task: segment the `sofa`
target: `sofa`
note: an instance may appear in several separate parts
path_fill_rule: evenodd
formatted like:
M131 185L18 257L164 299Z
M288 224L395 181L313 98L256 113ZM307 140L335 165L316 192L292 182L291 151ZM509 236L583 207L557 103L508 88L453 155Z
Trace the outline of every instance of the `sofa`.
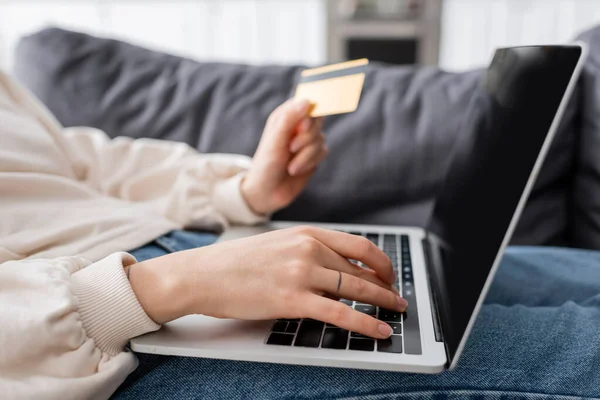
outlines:
M260 138L267 117L274 108L292 95L300 73L306 66L255 66L196 61L152 51L123 42L55 28L48 28L22 39L18 45L14 70L17 78L39 97L64 126L86 125L102 129L112 136L147 137L185 142L202 152L222 152L252 155ZM460 131L467 106L482 74L482 69L454 74L434 67L397 66L370 63L360 106L355 113L326 117L324 128L331 153L305 191L294 203L274 216L278 220L364 223L426 227L436 197L445 179L446 164L471 140ZM589 45L589 58L512 239L512 244L558 246L600 249L600 31L599 27L583 32L578 38Z

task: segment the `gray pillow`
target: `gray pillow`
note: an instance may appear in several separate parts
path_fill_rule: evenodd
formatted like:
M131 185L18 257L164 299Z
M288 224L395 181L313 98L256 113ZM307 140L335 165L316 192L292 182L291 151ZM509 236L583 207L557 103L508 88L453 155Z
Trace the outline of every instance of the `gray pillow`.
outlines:
M48 29L21 40L16 57L17 75L44 102L64 125L91 125L104 130L111 136L152 137L186 142L203 152L224 152L253 155L269 112L292 95L301 66L252 66L197 62L148 50L125 43L57 29ZM460 154L461 144L470 141L459 129L474 87L481 75L481 70L458 74L445 72L438 69L374 64L370 66L360 107L355 113L327 118L325 126L331 153L305 192L289 207L275 215L276 219L304 221L353 222L425 226L433 201L444 180L446 166L455 143ZM572 206L570 194L574 167L578 111L576 94L569 107L513 239L513 243L559 245L572 244L568 228Z

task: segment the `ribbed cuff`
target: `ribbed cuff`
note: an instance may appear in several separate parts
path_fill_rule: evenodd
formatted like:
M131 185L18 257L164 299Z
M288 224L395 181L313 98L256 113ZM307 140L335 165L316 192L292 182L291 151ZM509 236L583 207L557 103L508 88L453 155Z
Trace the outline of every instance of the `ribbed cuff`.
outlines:
M239 173L233 177L218 183L214 188L213 197L213 203L217 211L225 217L229 222L248 225L256 224L264 222L268 220L269 216L259 215L255 214L249 207L242 195L241 190L241 182L244 177L244 173Z
M110 355L115 355L122 351L130 339L148 332L157 330L160 326L153 322L147 315L138 301L123 268L136 263L135 257L123 252L113 254L73 274L72 278L73 292L79 302L79 313L88 337L94 339L97 347L104 352Z

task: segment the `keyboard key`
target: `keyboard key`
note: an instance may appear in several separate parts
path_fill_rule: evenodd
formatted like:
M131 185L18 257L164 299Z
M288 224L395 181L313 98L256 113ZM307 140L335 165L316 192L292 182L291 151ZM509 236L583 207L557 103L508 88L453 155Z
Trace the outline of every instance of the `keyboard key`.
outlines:
M288 323L284 321L277 321L273 326L272 331L275 332L279 332L281 333L286 332L287 327Z
M384 309L380 309L378 319L382 321L389 322L401 322L402 320L402 315L400 312Z
M422 349L419 324L418 308L416 307L417 301L414 285L406 285L410 282L405 282L402 288L403 296L409 303L409 309L403 314L403 330L405 350L404 348L405 354L417 355L422 354Z
M373 351L375 346L375 341L372 339L365 339L351 338L350 340L349 349L352 350L369 351Z
M416 311L416 307L413 308L404 313L404 328L405 344L406 348L405 350L407 354L412 354L417 355L422 354L421 342L419 324L418 315ZM414 297L410 300L409 301L414 300ZM416 304L412 302L411 304Z
M289 322L285 332L288 333L296 333L299 324L297 323L299 322Z
M402 325L401 323L397 323L391 322L387 324L391 326L389 327L392 327L393 333L393 335L398 335L402 334Z
M322 348L339 349L346 349L347 342L348 338L348 331L343 329L337 328L326 328L325 332L323 336L322 344Z
M402 336L398 335L394 335L386 339L378 339L378 352L395 353L403 353L402 342Z
M310 347L318 347L320 342L321 337L324 323L316 320L305 319L302 322L298 331L296 340L294 346Z
M395 235L386 234L385 236L384 234L384 240L383 245L384 249L386 248L395 250L397 247L395 237Z
M357 332L351 332L351 337L361 338L365 338L370 339L372 338L361 334Z
M366 238L376 245L379 246L379 234L369 233L367 233Z
M376 307L372 305L357 305L354 307L356 311L370 315L375 315L376 313Z
M345 299L341 299L340 301L345 304L351 306L352 306L353 302L353 301Z
M272 345L278 345L289 346L292 344L294 336L289 334L277 333L271 333L267 341L267 344Z
M299 319L279 319L279 321L292 322L298 322L301 320Z

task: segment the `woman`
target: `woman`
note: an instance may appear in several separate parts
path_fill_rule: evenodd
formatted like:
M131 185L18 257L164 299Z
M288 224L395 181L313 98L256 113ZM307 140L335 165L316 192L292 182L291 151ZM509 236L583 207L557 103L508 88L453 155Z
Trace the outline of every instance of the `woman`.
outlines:
M288 101L271 114L253 160L238 156L202 155L181 144L150 140L110 139L102 132L87 128L63 129L39 103L6 75L0 75L0 321L0 390L8 398L134 398L259 398L292 397L321 398L364 396L375 398L444 394L485 396L559 394L579 396L599 395L599 340L595 328L600 322L600 257L597 253L541 249L516 249L509 252L470 340L462 365L454 372L431 376L141 355L141 367L119 388L138 363L135 356L124 349L130 338L157 329L163 323L188 314L198 313L218 317L256 319L311 317L380 339L391 335L391 327L329 298L336 295L402 311L408 306L391 284L394 280L389 258L367 240L352 235L307 227L284 230L211 246L214 236L180 230L224 227L231 223L255 224L294 201L327 153L320 120L310 120L308 103ZM372 268L366 271L346 260L356 258ZM337 289L339 273L345 278Z

